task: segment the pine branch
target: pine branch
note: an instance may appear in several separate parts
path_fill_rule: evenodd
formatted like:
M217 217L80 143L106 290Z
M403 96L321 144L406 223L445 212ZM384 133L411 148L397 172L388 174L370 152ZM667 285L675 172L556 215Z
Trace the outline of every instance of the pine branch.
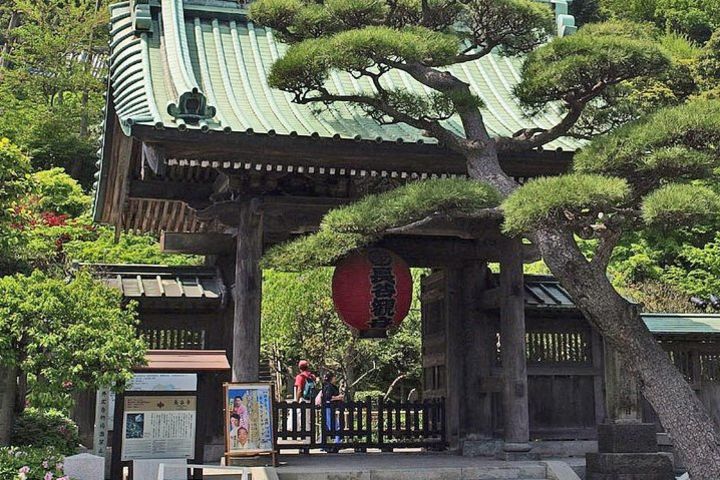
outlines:
M615 247L616 247L622 235L622 229L609 229L600 237L599 242L594 255L590 263L591 266L600 268L604 271L607 270L610 261Z

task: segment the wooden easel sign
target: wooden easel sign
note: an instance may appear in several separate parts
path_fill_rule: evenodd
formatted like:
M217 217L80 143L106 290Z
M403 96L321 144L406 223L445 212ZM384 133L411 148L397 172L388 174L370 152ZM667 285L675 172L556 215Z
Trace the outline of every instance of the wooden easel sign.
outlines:
M257 457L261 455L270 455L272 459L272 465L276 464L274 444L273 413L273 390L271 384L255 383L224 383L226 465L230 465L230 459L236 457Z

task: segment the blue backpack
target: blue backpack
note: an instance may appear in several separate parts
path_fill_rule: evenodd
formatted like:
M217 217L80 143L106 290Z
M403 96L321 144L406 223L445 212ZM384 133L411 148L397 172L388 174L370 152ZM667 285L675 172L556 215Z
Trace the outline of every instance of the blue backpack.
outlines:
M308 376L305 381L302 396L303 400L313 401L317 393L316 380L314 376Z

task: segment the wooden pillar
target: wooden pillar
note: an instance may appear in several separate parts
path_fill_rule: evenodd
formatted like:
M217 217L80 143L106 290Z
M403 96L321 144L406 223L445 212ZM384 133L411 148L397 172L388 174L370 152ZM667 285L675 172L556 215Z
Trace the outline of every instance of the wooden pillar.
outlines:
M464 359L464 377L462 390L461 411L462 436L469 440L486 439L492 437L492 416L491 393L486 390L483 380L490 376L494 357L496 340L493 327L488 316L480 307L484 291L488 283L489 271L485 262L477 261L463 268L462 297L464 322L462 332Z
M464 378L464 342L460 292L462 277L461 269L447 268L445 272L445 318L446 322L445 329L445 350L446 394L445 402L446 408L446 436L450 448L454 450L460 446L461 412L464 388L463 384Z
M504 433L504 452L526 452L530 450L529 439L529 421L527 387L526 346L522 246L521 241L512 239L506 242L501 255L500 290L500 339L502 356L503 378Z
M634 423L642 421L642 415L640 409L640 393L636 379L625 365L623 360L611 346L606 341L605 346L605 375L607 420L611 423Z
M240 206L235 265L235 283L233 291L234 304L233 335L232 380L238 382L258 382L259 374L260 348L260 332L262 281L262 272L259 264L262 253L262 217L255 207L253 202L247 202Z

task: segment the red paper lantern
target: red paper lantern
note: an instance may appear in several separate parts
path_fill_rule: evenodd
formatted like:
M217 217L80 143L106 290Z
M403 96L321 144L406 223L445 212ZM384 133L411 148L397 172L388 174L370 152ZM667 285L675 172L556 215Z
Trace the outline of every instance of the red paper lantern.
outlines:
M407 263L400 257L389 250L378 248L371 248L350 255L339 263L334 272L332 283L332 292L335 309L343 322L356 331L361 338L385 338L387 329L399 325L409 312L412 296L412 277Z

